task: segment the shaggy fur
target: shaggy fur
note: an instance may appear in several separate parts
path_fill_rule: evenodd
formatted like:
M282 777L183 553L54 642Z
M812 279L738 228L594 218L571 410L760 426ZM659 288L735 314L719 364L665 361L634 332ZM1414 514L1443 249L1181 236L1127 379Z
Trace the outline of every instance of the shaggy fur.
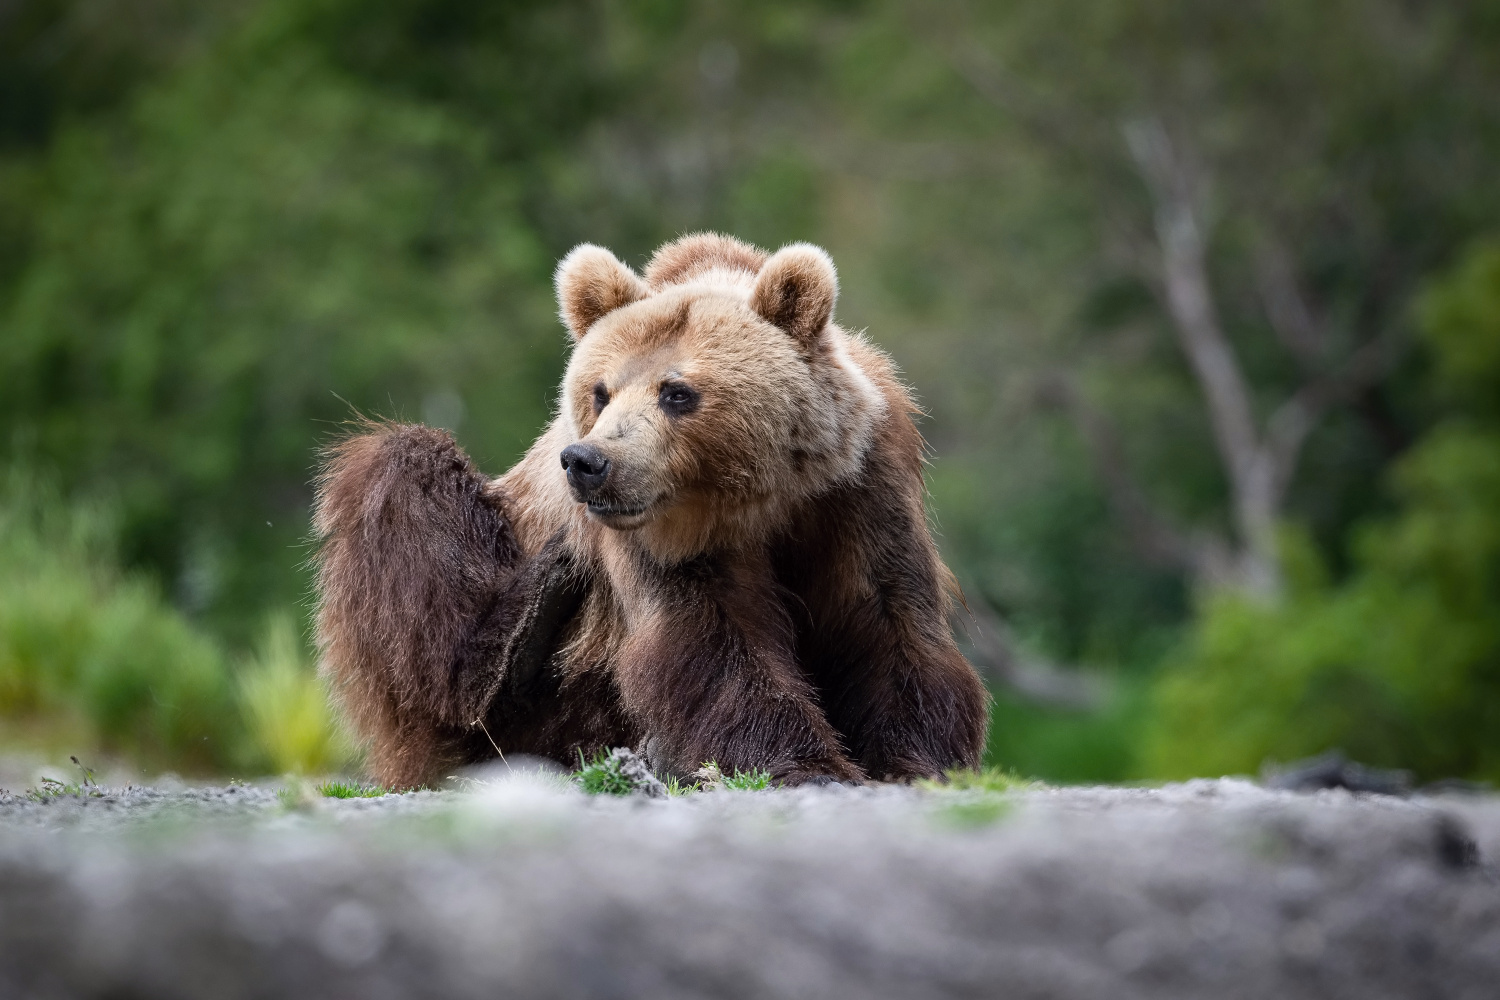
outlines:
M667 286L684 284L712 270L717 270L729 274L757 275L765 262L767 254L757 248L728 236L712 233L688 235L660 248L646 267L644 277L653 290L659 291Z
M446 768L486 756L488 747L479 726L504 691L512 716L524 703L540 700L538 678L553 652L559 632L577 609L584 590L560 538L548 541L534 557L523 557L500 499L445 432L418 426L371 424L327 451L313 527L323 541L318 560L319 632L325 666L355 729L369 740L369 767L385 784L403 788L428 782Z
M954 644L946 623L952 582L931 541L923 506L922 441L910 417L914 406L885 354L832 322L838 279L827 254L803 244L769 255L726 237L699 234L662 247L641 278L600 247L580 246L559 265L559 312L576 340L555 420L515 469L487 483L443 432L403 425L372 426L329 451L318 498L320 633L325 662L355 727L371 743L370 769L387 785L416 785L500 750L542 754L568 763L604 745L642 746L657 770L686 775L710 759L726 769L763 768L781 782L907 780L978 762L987 728L987 694Z

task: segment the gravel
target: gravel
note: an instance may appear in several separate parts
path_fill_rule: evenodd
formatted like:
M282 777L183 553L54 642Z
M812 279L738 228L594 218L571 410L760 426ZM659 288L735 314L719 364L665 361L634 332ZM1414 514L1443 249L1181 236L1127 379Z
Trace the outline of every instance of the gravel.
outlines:
M1068 788L986 793L875 787L705 793L676 799L586 797L553 776L515 775L473 782L469 790L345 800L285 797L266 787L127 789L43 801L0 793L0 997L221 998L548 997L589 998L769 997L1326 998L1438 997L1494 1000L1500 987L1500 800L1492 796L1390 797L1337 790L1298 795L1225 778L1148 789Z

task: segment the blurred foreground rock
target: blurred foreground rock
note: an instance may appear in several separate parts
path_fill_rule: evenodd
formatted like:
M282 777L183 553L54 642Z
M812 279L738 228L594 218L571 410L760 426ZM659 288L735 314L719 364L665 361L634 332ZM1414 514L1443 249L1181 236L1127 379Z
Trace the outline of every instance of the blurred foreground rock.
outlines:
M270 789L136 790L38 803L15 796L0 798L0 997L300 998L469 997L641 998L738 997L1380 998L1399 997L1494 998L1500 985L1500 801L1493 797L1395 798L1331 791L1297 796L1236 781L1201 781L1154 790L1098 788L987 794L879 788L707 793L680 799L589 798L542 774L451 792L286 806Z

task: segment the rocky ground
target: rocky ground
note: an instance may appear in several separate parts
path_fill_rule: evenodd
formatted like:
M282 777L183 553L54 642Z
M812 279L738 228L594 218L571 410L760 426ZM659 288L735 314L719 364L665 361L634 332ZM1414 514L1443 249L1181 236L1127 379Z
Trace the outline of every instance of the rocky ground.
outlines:
M985 793L884 787L712 792L677 798L586 796L552 777L513 775L475 783L471 790L347 800L287 796L259 787L112 790L99 795L0 796L0 997L340 997L686 998L691 997L1037 997L1496 998L1500 989L1500 798L1471 795L1415 796L1274 792L1241 780L1201 781L1155 789L1074 788Z

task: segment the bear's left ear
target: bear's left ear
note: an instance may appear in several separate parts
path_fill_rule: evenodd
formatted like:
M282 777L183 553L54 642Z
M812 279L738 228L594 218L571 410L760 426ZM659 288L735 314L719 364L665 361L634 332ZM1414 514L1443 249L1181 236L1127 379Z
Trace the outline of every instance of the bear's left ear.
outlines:
M833 263L826 252L810 244L800 243L784 247L771 256L759 271L750 301L751 308L763 318L788 333L805 348L810 348L832 318L838 290L837 277Z
M597 321L610 312L645 298L651 291L636 273L616 258L610 251L592 244L581 244L569 253L559 264L555 274L555 283L561 317L576 341L580 340Z

